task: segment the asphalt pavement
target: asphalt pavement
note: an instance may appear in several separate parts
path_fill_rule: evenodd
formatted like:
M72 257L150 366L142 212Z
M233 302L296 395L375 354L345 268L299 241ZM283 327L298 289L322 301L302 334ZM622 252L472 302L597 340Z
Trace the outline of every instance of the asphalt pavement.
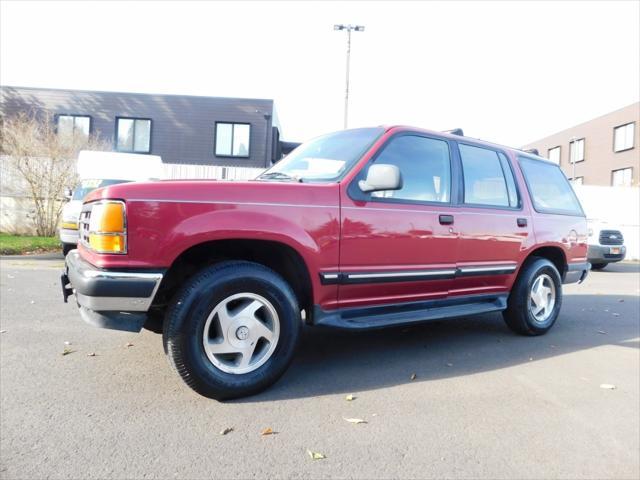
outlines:
M510 333L499 314L368 333L354 333L306 328L294 364L276 385L259 396L223 403L203 398L184 386L165 359L159 335L147 331L135 334L98 329L82 323L73 303L62 304L59 280L61 258L2 258L0 266L0 478L596 478L640 478L640 269L638 264L619 264L591 274L584 285L566 285L563 308L557 324L545 337L527 338ZM313 460L307 450L327 457ZM361 419L367 423L352 423L344 419ZM275 434L260 435L269 427Z

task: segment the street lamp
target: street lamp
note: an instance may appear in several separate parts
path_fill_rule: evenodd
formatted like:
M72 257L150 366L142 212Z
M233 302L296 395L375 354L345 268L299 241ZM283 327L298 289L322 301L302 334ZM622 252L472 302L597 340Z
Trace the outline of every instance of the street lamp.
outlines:
M344 118L344 128L347 129L348 119L348 108L349 86L350 55L351 45L351 31L364 32L365 26L337 24L333 26L335 31L343 31L343 30L347 32L347 42L346 65L346 86L345 95Z

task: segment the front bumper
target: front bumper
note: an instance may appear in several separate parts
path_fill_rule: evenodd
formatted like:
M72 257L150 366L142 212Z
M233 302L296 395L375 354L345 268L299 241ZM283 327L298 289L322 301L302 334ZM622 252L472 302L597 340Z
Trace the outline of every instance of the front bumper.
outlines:
M79 236L78 234L78 230L60 228L59 232L59 236L61 243L66 244L70 244L77 245Z
M137 332L141 330L146 320L146 313L149 309L162 280L163 272L130 272L103 270L97 268L82 259L77 250L73 250L66 256L65 269L61 277L63 296L65 303L71 294L75 294L81 316L87 323L104 328Z
M595 245L589 245L587 256L590 263L610 263L622 261L626 255L626 246L622 245L607 246ZM611 253L612 249L620 249L618 254Z

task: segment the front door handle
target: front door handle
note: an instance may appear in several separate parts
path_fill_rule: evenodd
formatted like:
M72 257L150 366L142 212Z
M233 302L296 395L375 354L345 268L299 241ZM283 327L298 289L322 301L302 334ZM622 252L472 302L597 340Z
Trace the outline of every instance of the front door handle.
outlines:
M440 215L439 216L439 223L442 225L451 225L454 223L454 219L453 215L446 215L442 214Z
M525 218L517 218L517 226L520 227L526 227L527 225L527 219Z

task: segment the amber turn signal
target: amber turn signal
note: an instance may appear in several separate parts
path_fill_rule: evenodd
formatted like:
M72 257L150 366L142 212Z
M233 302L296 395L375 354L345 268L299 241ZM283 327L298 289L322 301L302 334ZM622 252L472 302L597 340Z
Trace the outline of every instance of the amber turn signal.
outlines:
M109 235L91 233L89 236L89 245L91 249L99 253L125 253L125 238L123 234Z

